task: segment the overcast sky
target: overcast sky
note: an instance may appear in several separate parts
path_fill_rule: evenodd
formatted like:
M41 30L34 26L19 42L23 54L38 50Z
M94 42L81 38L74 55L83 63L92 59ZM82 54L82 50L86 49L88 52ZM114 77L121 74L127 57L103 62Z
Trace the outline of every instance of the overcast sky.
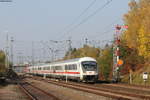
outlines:
M113 38L113 34L115 33L114 28L116 24L123 24L123 14L127 13L128 9L128 4L130 0L113 0L106 6L102 9L98 11L91 17L87 20L86 21L87 17L94 13L97 9L102 8L109 0L97 0L92 4L90 3L94 2L94 0L13 0L13 2L9 3L0 3L0 48L4 48L6 33L8 33L10 37L13 36L15 41L39 41L58 40L56 41L62 40L66 40L70 37L72 41L74 46L78 47L78 45L82 45L82 42L84 42L84 39L87 38L90 40L102 41L103 40L112 40ZM91 4L92 5L82 16L78 17L90 4ZM70 24L73 22L72 26Z

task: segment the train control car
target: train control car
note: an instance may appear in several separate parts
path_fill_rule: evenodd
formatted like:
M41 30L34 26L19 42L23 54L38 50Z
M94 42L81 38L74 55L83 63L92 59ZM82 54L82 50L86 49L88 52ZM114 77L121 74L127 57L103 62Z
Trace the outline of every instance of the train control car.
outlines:
M27 67L26 72L30 74L37 75L41 75L43 76L56 78L61 79L66 79L66 78L68 79L80 81L85 82L94 82L98 80L98 68L97 63L95 59L90 57L82 57L84 58L69 59L71 60L60 61L48 64L44 64L31 66Z

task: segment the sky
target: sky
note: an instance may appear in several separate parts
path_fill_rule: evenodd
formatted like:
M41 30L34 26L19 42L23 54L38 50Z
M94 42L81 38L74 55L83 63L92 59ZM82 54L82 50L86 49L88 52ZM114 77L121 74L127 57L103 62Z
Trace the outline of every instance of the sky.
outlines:
M16 49L21 49L25 51L31 51L31 42L34 41L47 41L51 40L58 41L64 41L70 39L72 40L72 46L77 48L82 46L85 42L85 38L87 38L89 42L91 40L94 46L97 43L100 47L103 43L102 41L108 41L113 39L113 34L115 34L115 25L118 24L122 25L123 23L123 15L128 12L129 7L128 6L128 2L129 4L130 0L113 0L107 5L102 9L97 12L91 17L87 20L86 21L87 17L94 13L98 8L102 8L109 0L12 0L13 2L8 3L0 2L0 48L2 49L6 47L6 34L10 35L8 36L14 38L14 43L15 47L14 52L18 50ZM88 7L90 8L80 16L80 14L93 2L94 2L92 6ZM62 45L64 46L68 46L65 44L59 44L58 48L68 48L66 47L61 47ZM43 47L37 43L36 44L35 48L39 47ZM97 42L94 41L100 41L100 42L101 43ZM25 49L28 48L28 50ZM31 53L28 54L31 55ZM29 46L24 46L27 45Z

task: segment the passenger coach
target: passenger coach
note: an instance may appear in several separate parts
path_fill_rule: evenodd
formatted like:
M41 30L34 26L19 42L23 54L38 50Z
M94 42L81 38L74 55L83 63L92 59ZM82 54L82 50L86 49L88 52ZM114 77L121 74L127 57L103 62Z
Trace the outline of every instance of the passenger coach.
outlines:
M51 77L61 79L65 79L67 76L67 79L77 80L78 81L89 82L93 82L97 81L98 77L98 68L96 60L90 57L85 57L81 58L71 59L69 60L61 61L48 64L44 64L32 66L27 67L26 72L30 74L46 76L47 77Z

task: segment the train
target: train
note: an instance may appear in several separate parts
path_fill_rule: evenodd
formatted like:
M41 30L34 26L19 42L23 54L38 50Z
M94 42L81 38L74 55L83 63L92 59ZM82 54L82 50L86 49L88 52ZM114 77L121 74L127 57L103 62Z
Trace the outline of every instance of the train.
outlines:
M97 62L94 58L90 57L81 57L83 58L78 58L67 60L61 61L45 64L39 64L26 67L26 70L25 71L27 74L38 75L46 77L50 77L60 79L77 80L79 82L96 82L98 79L99 74Z

